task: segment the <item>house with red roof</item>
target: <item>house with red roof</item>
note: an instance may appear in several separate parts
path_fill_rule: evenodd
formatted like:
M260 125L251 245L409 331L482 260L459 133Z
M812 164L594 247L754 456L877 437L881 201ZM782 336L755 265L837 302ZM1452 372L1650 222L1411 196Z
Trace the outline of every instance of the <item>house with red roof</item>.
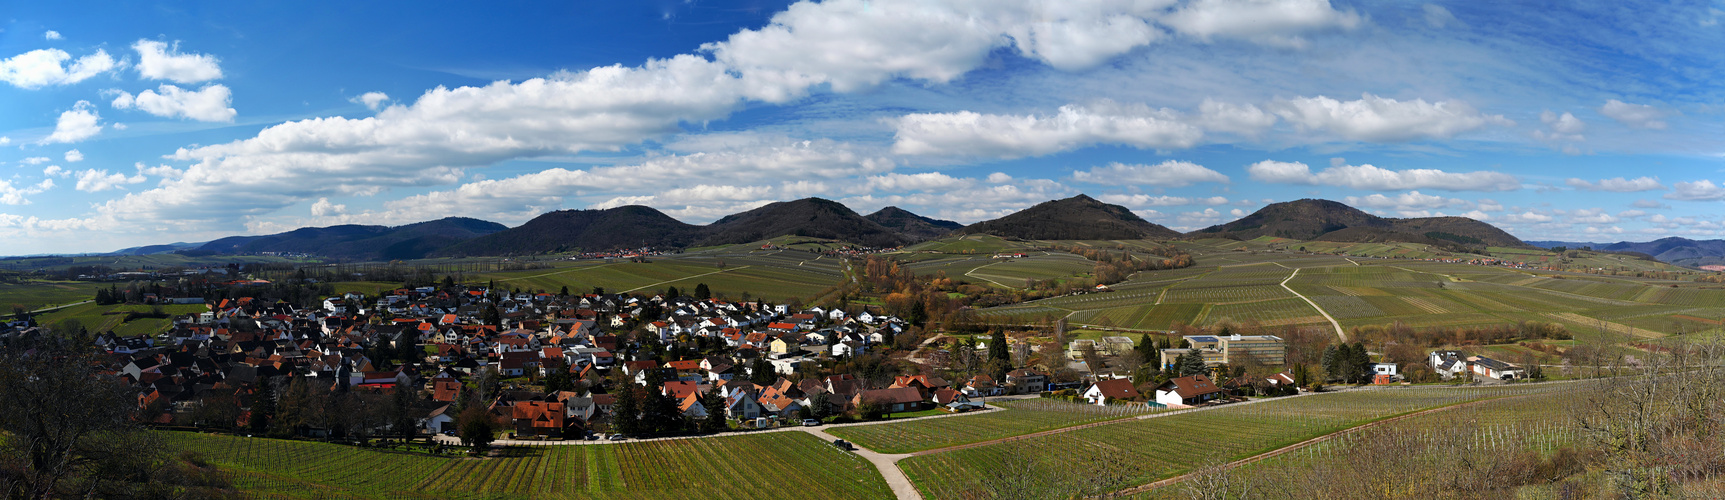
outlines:
M566 417L564 403L537 401L519 401L514 404L512 414L516 437L535 436L556 439L562 439Z

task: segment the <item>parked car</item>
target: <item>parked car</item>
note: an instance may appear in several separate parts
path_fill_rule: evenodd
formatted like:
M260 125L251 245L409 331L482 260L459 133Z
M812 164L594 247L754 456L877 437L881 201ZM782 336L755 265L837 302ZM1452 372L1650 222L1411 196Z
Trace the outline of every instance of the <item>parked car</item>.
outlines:
M608 440L613 441L619 441L629 439L625 436L620 434L611 434L608 438Z
M821 421L814 419L804 419L801 424L806 427L813 427L821 425Z
M453 437L457 436L457 432L454 430L444 430L446 431L442 431L443 435Z
M849 451L853 449L851 444L844 440L840 439L835 439L832 443L832 445L840 449Z

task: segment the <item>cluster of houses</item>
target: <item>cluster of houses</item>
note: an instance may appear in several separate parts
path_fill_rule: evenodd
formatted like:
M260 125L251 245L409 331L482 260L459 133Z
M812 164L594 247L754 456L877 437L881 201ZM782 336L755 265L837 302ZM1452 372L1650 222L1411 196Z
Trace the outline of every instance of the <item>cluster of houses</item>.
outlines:
M1522 367L1484 356L1470 355L1454 350L1440 350L1429 353L1429 363L1439 376L1445 379L1471 375L1477 378L1485 378L1509 381L1528 378L1528 371Z
M716 410L738 419L787 416L811 404L820 393L839 412L869 401L886 405L889 411L907 411L966 402L969 397L1042 389L1047 377L1021 369L999 384L986 376L955 386L933 376L902 380L887 388L868 391L851 376L797 377L817 368L820 360L865 353L906 328L904 321L876 313L812 308L794 311L784 304L620 295L560 295L540 293L493 293L484 289L425 287L393 290L379 298L352 293L327 299L313 309L243 297L206 304L210 311L177 317L170 333L154 336L99 335L95 342L114 356L114 374L132 386L141 407L153 410L156 424L185 423L208 398L234 396L246 402L259 384L270 383L278 392L296 377L332 390L390 392L404 386L420 393L419 420L432 432L453 429L454 406L468 380L488 368L509 383L513 377L545 377L553 367L566 367L578 390L548 393L504 390L486 403L499 420L512 421L520 434L555 436L602 427L615 399L601 383L617 370L637 384L646 384L655 369L663 385L650 389L675 398L685 415L698 418ZM693 359L648 359L642 341L710 346L705 356ZM424 353L419 361L391 367L376 352ZM770 367L779 382L763 386L748 382L757 366ZM725 399L725 408L707 408L701 400L711 392ZM639 331L630 342L614 332Z

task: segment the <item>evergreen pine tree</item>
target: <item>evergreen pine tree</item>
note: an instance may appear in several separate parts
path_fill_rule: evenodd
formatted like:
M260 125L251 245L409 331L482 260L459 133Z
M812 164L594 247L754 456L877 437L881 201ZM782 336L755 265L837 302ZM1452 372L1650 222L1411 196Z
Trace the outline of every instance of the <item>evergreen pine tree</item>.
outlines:
M693 293L695 298L701 300L706 300L711 298L711 291L707 284L703 283L698 283Z
M1372 363L1365 347L1362 343L1356 342L1351 350L1351 358L1350 362L1356 381L1363 383L1369 380L1370 375L1372 371L1371 367Z
M612 419L612 428L615 433L626 435L635 435L641 432L639 395L637 386L631 383L625 383L617 387Z
M1007 343L1007 338L1003 331L996 330L991 337L988 350L988 356L990 360L996 360L1005 363L1010 363L1010 355Z
M726 398L716 391L706 394L702 399L702 404L709 415L701 422L701 431L708 433L722 432L728 429L725 406Z
M672 286L668 287L665 293L665 298L668 300L678 298L680 295L680 291L676 287Z
M269 423L276 412L277 403L272 384L265 379L260 378L257 382L255 390L252 396L250 419L248 426L254 434L263 434L268 428Z
M1337 358L1340 358L1338 347L1334 345L1326 346L1321 356L1321 364L1324 370L1326 378L1342 377L1340 365Z
M1182 355L1182 359L1177 361L1178 367L1179 376L1189 376L1206 374L1209 370L1204 361L1202 354L1195 352L1190 352Z

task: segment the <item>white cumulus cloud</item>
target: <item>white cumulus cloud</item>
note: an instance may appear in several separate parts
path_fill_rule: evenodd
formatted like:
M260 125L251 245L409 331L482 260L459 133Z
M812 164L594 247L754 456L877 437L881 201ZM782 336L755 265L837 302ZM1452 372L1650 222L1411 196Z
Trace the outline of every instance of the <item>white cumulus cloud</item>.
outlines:
M1420 193L1419 191L1411 191L1394 196L1388 196L1381 194L1374 194L1362 197L1350 196L1344 199L1345 203L1351 206L1378 209L1391 209L1399 211L1430 210L1436 209L1451 208L1463 209L1470 208L1472 204L1464 200Z
M1227 183L1230 179L1225 175L1194 163L1183 161L1170 160L1154 165L1112 163L1108 165L1074 173L1074 180L1096 184L1120 185L1124 184L1145 185L1164 187L1182 187L1203 182Z
M120 173L110 173L104 169L89 169L81 171L77 174L77 182L75 188L80 191L91 192L98 192L122 187L123 185L140 183L146 180L142 174L129 177Z
M1363 17L1351 10L1337 10L1326 0L1195 0L1176 10L1163 20L1180 33L1206 40L1219 37L1236 38L1267 44L1296 47L1303 47L1307 43L1301 34L1313 31L1331 29L1351 30L1364 23Z
M52 180L45 179L35 185L14 186L10 180L0 178L0 204L13 205L23 205L32 203L25 197L41 193L51 188L55 185Z
M209 122L231 122L238 113L231 106L231 91L222 84L210 84L197 91L186 90L170 84L163 84L154 90L145 90L136 95L121 91L111 103L114 108L125 109L135 108L157 116L173 118L177 117Z
M1097 144L1121 144L1150 149L1184 149L1195 145L1203 136L1202 130L1183 121L1180 113L1166 108L1151 108L1142 104L1122 104L1106 100L1087 105L1063 105L1056 114L1047 116L982 114L968 111L949 113L920 113L901 116L896 122L894 152L902 154L982 156L1004 158L1040 156Z
M99 123L99 114L91 103L81 100L76 103L72 109L62 112L57 120L54 132L39 142L43 144L56 143L72 143L84 140L99 134L104 126Z
M1246 136L1256 136L1276 123L1277 116L1251 104L1234 104L1215 101L1207 98L1199 106L1199 117L1194 121L1208 131L1228 132Z
M1663 196L1667 199L1690 201L1715 201L1725 199L1725 188L1714 184L1709 179L1690 182L1676 182L1673 186L1673 191Z
M1650 105L1626 103L1615 99L1607 101L1598 111L1602 114L1624 125L1632 128L1662 130L1669 125L1663 120L1669 115L1665 111Z
M1253 180L1272 183L1335 186L1369 190L1390 191L1417 189L1432 189L1452 191L1507 191L1520 189L1520 182L1513 175L1492 171L1454 172L1432 169L1389 170L1371 165L1336 165L1316 173L1311 172L1309 166L1300 162L1282 162L1267 160L1248 166L1248 173Z
M131 46L139 55L140 59L136 67L143 78L172 81L183 84L199 82L223 78L218 59L214 56L205 54L179 54L177 41L173 46L161 41L139 40Z
M1626 179L1622 177L1603 179L1593 182L1578 178L1570 178L1566 180L1566 184L1577 189L1587 191L1634 192L1661 190L1668 188L1659 182L1657 178L1644 176L1633 179Z
M1380 97L1367 93L1358 100L1343 101L1323 96L1276 100L1271 105L1272 111L1302 131L1327 132L1349 140L1376 142L1396 142L1426 139L1441 139L1481 128L1489 124L1510 125L1515 124L1499 115L1485 115L1463 101L1451 100L1428 102L1423 99L1407 101Z
M314 217L322 217L343 215L347 213L347 206L344 204L331 203L327 197L320 198L311 206L310 211Z
M390 101L386 93L373 91L374 92L367 92L359 96L350 99L350 102L361 104L374 111L379 110L383 103Z
M45 40L54 41L63 39L63 36L59 32L52 30L46 30L43 36Z
M64 153L64 160L69 163L73 163L83 161L85 157L78 149L72 149Z
M65 63L73 57L67 52L57 49L39 49L0 60L0 80L17 87L31 89L54 85L64 85L76 83L114 69L119 63L103 50L78 58L69 67Z

